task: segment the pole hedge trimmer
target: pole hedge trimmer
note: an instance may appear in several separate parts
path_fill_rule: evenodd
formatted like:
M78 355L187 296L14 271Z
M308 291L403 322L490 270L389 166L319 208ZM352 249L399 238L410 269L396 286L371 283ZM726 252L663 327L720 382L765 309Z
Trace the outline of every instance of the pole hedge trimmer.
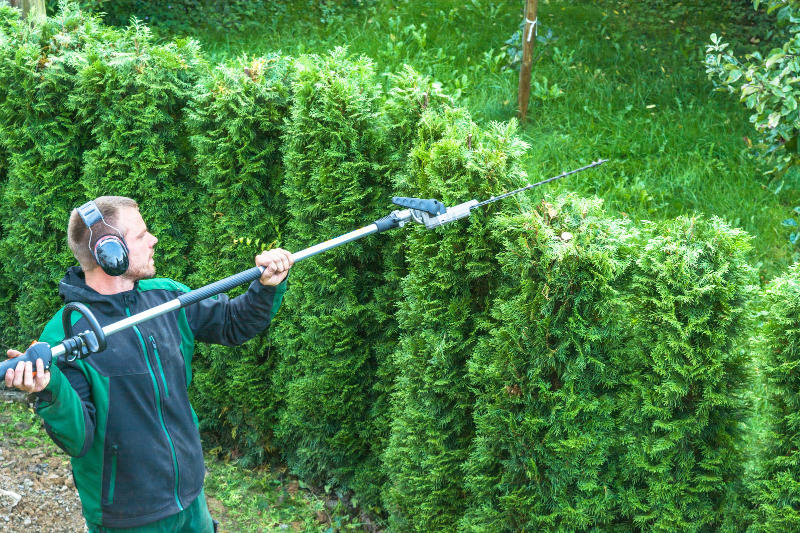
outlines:
M97 319L85 305L75 302L68 303L64 308L62 316L64 330L69 336L62 343L52 347L46 343L36 342L22 355L0 363L0 379L9 368L15 368L19 362L42 360L47 370L54 359L71 362L102 351L106 348L106 337L167 313L175 311L236 287L259 279L265 267L257 266L184 294L175 299L103 327L99 325ZM469 216L472 210L607 162L601 159L587 165L482 201L473 200L448 208L440 200L402 197L392 197L392 203L405 209L397 210L367 226L313 246L293 254L294 261L297 262L369 235L400 227L412 221L431 229ZM91 329L72 335L71 314L78 311L87 321Z

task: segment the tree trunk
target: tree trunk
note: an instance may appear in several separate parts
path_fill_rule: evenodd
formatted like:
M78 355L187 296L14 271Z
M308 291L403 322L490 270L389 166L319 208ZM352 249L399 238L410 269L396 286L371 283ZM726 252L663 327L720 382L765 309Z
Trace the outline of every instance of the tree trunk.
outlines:
M533 52L538 26L537 12L538 10L538 0L526 0L525 19L522 38L523 48L523 57L520 72L518 96L518 103L519 117L521 122L525 121L529 102Z
M10 0L10 4L21 9L25 17L46 17L45 0Z

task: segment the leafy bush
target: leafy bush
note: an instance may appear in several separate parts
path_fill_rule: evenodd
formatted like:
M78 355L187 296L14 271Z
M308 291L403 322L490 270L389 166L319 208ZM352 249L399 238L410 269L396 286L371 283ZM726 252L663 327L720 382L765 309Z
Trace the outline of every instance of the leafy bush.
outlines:
M718 89L739 94L740 99L751 112L750 119L761 138L757 143L759 154L764 159L770 173L780 177L787 176L795 186L800 182L796 174L796 168L800 159L798 149L798 134L800 130L800 111L798 107L800 92L794 85L794 79L800 71L800 10L800 3L795 0L767 0L766 4L768 13L777 12L778 24L787 26L787 40L778 48L774 48L765 54L756 51L740 59L731 52L730 45L715 34L711 34L711 43L707 46L705 63L708 75ZM756 7L761 4L761 0L753 0Z
M763 310L763 341L757 362L763 382L765 412L762 423L766 430L761 440L764 444L759 459L752 490L756 511L752 529L757 532L780 531L794 531L800 528L800 457L798 450L800 446L797 430L800 407L800 384L797 369L800 364L798 342L800 330L800 265L793 265L786 274L772 281L764 292L764 299L760 306Z
M746 324L743 309L753 277L745 262L747 236L716 221L686 220L634 229L629 221L606 218L597 202L560 198L539 208L541 213L504 218L497 223L506 247L500 258L503 278L492 305L492 328L481 341L469 368L476 397L476 438L466 467L471 504L462 524L464 530L483 531L551 530L666 531L739 530L743 518L742 484L744 439L741 423L748 406L745 396L747 359L740 345Z
M632 330L635 340L625 366L627 386L621 395L621 419L625 438L621 443L620 472L623 488L618 495L622 514L644 529L655 531L734 529L743 514L738 499L742 492L744 420L748 409L748 352L740 346L747 337L746 305L753 295L754 272L746 260L751 240L743 231L730 228L718 219L681 218L645 227L644 239L637 247L629 292L632 309Z
M68 6L78 6L82 11L95 14L96 16L100 15L113 5L109 0L79 0L75 1L65 0L45 0L46 12L48 16L52 16L57 15L59 11L65 8L70 9Z
M13 345L27 345L38 333L57 307L57 295L53 288L74 259L66 244L66 223L70 210L86 197L80 179L83 151L93 144L89 130L83 127L70 100L78 83L80 69L86 65L87 50L110 35L97 19L69 6L60 15L33 26L26 23L15 24L4 10L4 31L9 31L11 46L0 46L0 86L8 90L0 103L0 137L7 161L7 181L1 204L15 216L4 217L0 253L5 258L1 267L4 279L10 282L3 298L7 303L0 312L6 342Z
M5 73L5 64L1 61L12 56L12 44L16 41L11 37L11 33L18 21L19 15L18 11L7 6L0 5L0 78L7 78L9 74ZM4 278L4 271L0 267L0 323L9 323L12 315L9 311L12 307L11 301L14 293L13 288L15 284ZM0 198L4 198L4 192L8 178L8 165L9 155L3 138L0 136ZM6 339L8 329L2 328L0 332L0 345L5 346L10 345L10 339ZM8 86L0 84L0 101L7 101ZM5 238L5 225L0 222L0 243Z
M398 310L401 338L393 359L398 376L392 400L392 425L389 443L383 458L389 480L384 491L384 501L394 530L438 531L455 530L465 505L462 466L473 434L472 411L473 397L466 378L466 365L478 339L484 331L487 308L494 281L491 264L497 248L485 221L501 207L499 203L473 214L469 220L430 231L417 226L406 235L408 272L402 283L402 296ZM425 110L419 123L417 138L410 154L408 172L397 179L394 187L403 195L440 199L447 205L454 205L472 198L484 198L519 183L523 177L518 165L526 145L516 138L514 124L494 125L489 131L481 132L463 109Z
M159 274L180 279L185 278L188 247L197 231L194 211L197 204L198 190L193 178L196 173L185 124L184 109L194 93L195 84L201 71L198 45L192 41L179 40L158 45L145 25L131 24L114 40L89 49L75 90L69 99L82 130L91 132L95 145L83 151L81 181L87 197L95 197L109 192L138 199L151 232L158 236Z
M638 233L629 221L612 219L604 214L599 200L581 200L566 196L549 203L544 201L535 212L496 219L493 230L503 242L503 250L498 256L502 278L491 305L492 325L488 334L482 337L469 366L469 378L476 395L474 414L477 432L465 467L470 501L461 525L463 531L586 531L596 527L603 531L630 531L633 525L621 517L618 505L621 444L619 392L626 386L626 349L632 342L630 303L624 297L634 259L633 249Z
M275 434L291 469L311 482L356 490L366 501L375 502L382 475L373 446L379 443L372 418L384 416L371 410L384 402L381 388L373 389L387 341L383 322L392 316L386 309L392 303L376 299L375 291L383 284L382 243L370 237L330 251L305 263L293 273L281 321L274 334L282 354L275 385L284 401ZM352 59L340 48L325 56L308 56L297 59L291 111L284 139L286 209L293 215L286 229L289 249L298 251L326 239L352 231L385 215L390 194L386 177L386 126L381 110L382 96L371 62L364 58Z
M202 191L195 214L198 224L189 259L194 271L189 279L194 286L200 286L244 269L262 249L282 245L288 216L282 189L284 172L281 149L283 132L291 98L292 61L278 55L251 59L243 57L216 67L199 81L187 115L188 130L198 171L197 181ZM265 337L236 348L202 346L195 366L197 378L192 391L193 404L204 414L200 424L204 434L233 457L244 454L245 463L264 462L274 450L271 435L276 416L274 395L268 386L276 359L274 349Z

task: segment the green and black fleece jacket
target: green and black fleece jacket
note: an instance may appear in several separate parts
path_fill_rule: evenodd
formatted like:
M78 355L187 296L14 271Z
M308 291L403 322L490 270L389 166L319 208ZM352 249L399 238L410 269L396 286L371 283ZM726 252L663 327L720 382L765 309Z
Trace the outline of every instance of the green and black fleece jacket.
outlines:
M192 378L191 364L195 341L229 345L241 344L266 329L281 302L286 286L266 287L255 281L244 294L232 299L221 295L161 316L110 336L107 349L85 359L52 366L50 384L39 395L37 409L52 440L71 456L72 470L87 521L96 525L114 528L136 527L170 516L189 506L201 492L205 470L196 414L190 404L187 391ZM102 295L87 286L80 267L72 267L60 283L59 293L66 304L75 300L89 306L102 327L173 299L190 289L170 279L151 279L137 282L133 290L112 295ZM63 341L62 310L47 324L40 340L54 345ZM73 313L74 332L84 331L88 326L78 313Z

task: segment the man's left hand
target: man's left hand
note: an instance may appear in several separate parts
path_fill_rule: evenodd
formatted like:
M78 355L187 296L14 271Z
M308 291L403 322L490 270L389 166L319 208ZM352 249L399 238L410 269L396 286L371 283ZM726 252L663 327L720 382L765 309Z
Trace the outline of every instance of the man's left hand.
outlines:
M294 263L294 259L291 253L282 249L277 248L268 251L264 251L255 258L255 265L264 267L264 270L259 280L262 285L271 286L275 286L281 283L286 277L290 268Z

